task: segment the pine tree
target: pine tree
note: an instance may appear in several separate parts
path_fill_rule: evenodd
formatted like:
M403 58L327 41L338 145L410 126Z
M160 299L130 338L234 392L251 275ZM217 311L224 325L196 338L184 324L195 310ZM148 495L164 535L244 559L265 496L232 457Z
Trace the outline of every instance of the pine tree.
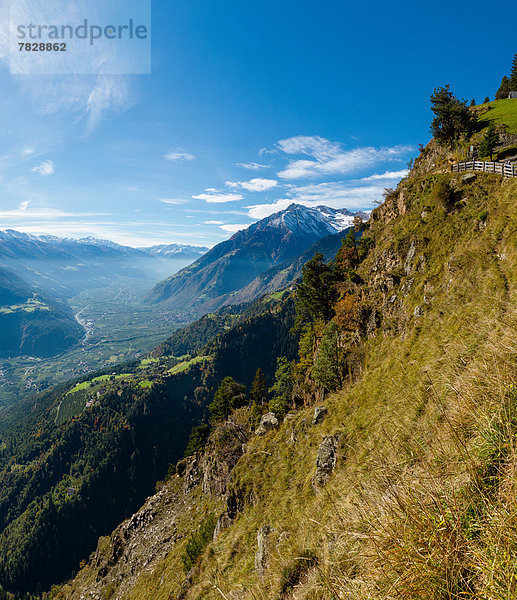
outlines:
M324 262L322 253L316 253L314 257L306 263L303 269L302 281L297 288L297 295L296 304L298 325L308 320L313 321L319 319L329 321L334 315L334 305L337 298L337 291L335 287L336 277L336 273L332 266Z
M273 396L269 403L269 409L279 418L283 418L288 411L292 403L291 399L294 381L293 376L293 363L288 361L285 357L278 358L277 368L275 374L275 381L270 391Z
M472 107L476 106L476 103L474 98L472 98L470 105Z
M515 54L513 60L511 73L509 85L510 85L510 90L508 91L517 91L517 54Z
M268 390L267 381L265 375L259 367L256 372L253 380L250 392L250 400L258 405L263 405L267 401L268 395Z
M231 377L225 377L215 394L213 401L209 406L212 417L212 422L217 423L223 421L229 416L233 409L241 407L246 405L248 401L246 395L246 390L245 386L237 382Z
M499 99L504 99L508 97L508 94L510 90L510 81L508 77L507 76L503 76L500 87L495 96L496 100Z
M453 145L463 134L468 134L472 131L474 122L472 114L467 105L466 101L457 99L450 90L449 84L436 88L430 98L432 104L431 108L435 116L431 124L431 132L436 141L443 145Z
M494 149L497 145L499 141L499 137L493 124L491 124L488 128L482 141L479 147L479 153L481 157L485 157L489 156L492 161L492 156Z
M487 96L486 98L485 96L484 104L488 103L490 102L490 98Z
M341 378L340 364L338 346L338 340L339 336L337 326L333 321L327 329L320 344L314 366L311 374L314 380L322 386L327 391L335 391L340 386Z

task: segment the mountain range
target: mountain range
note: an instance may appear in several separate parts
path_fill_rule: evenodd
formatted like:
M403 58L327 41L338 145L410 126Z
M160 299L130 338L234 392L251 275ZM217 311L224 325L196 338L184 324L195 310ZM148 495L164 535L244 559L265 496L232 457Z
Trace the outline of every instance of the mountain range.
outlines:
M94 294L100 289L120 281L120 287L141 295L137 290L145 281L149 287L169 273L179 269L206 252L208 248L174 244L138 249L91 237L81 239L65 238L49 235L33 235L9 229L0 232L0 359L22 355L40 357L53 356L69 349L80 341L85 333L82 326L77 322L67 300L84 291Z
M253 285L255 278L264 277L270 281L272 290L274 278L272 273L264 274L282 264L282 269L288 269L292 261L296 260L321 239L337 234L351 226L356 216L365 217L364 213L353 213L346 209L337 210L325 206L307 207L293 203L286 209L259 221L246 229L237 232L230 239L218 244L192 264L156 285L146 298L149 303L165 303L168 307L176 309L193 307L201 314L226 304L252 299L263 293L260 279ZM281 279L280 287L293 282L299 276L300 270L295 268L286 272L286 276Z

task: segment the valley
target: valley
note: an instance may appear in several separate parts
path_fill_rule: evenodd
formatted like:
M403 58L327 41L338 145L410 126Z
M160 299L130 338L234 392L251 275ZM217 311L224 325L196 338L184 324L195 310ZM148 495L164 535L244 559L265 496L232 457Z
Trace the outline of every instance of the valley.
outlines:
M58 383L123 362L131 361L145 354L169 336L173 331L191 320L188 314L184 314L162 307L143 305L140 300L142 296L149 288L149 281L138 282L128 279L116 281L106 287L83 291L68 300L77 321L86 332L79 344L55 357L44 358L23 356L0 360L0 407L5 407L28 393L38 393Z

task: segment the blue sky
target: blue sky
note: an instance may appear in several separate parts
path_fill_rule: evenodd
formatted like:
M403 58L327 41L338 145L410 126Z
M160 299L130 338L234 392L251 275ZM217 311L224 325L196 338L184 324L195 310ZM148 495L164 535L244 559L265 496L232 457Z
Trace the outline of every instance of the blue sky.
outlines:
M78 237L92 235L134 245L175 242L212 246L230 236L233 232L293 202L366 210L382 199L382 190L397 183L419 144L429 141L429 96L435 86L450 82L458 96L480 100L493 96L517 49L515 29L517 7L510 2L491 12L485 2L470 2L468 7L447 2L308 1L160 0L152 3L152 75L113 76L14 76L9 73L5 28L9 6L2 0L0 59L0 228Z

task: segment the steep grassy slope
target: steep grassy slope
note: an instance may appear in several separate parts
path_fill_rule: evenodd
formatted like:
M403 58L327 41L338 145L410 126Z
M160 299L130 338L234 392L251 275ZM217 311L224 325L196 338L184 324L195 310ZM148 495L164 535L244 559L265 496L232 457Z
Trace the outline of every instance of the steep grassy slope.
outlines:
M360 266L353 290L366 322L352 334L341 328L339 340L345 351L344 387L323 399L329 415L313 426L311 396L276 428L261 438L250 433L248 409L241 409L215 431L205 451L179 465L178 474L132 519L100 542L97 550L76 578L56 593L60 600L104 598L131 600L282 599L408 599L511 598L517 595L517 506L515 487L517 416L517 182L481 174L470 184L451 174L415 176L403 182L375 212L365 235L373 239L373 248Z
M517 99L505 99L503 100L497 100L489 103L490 110L483 115L483 121L488 121L496 124L500 124L505 126L508 133L517 134Z

